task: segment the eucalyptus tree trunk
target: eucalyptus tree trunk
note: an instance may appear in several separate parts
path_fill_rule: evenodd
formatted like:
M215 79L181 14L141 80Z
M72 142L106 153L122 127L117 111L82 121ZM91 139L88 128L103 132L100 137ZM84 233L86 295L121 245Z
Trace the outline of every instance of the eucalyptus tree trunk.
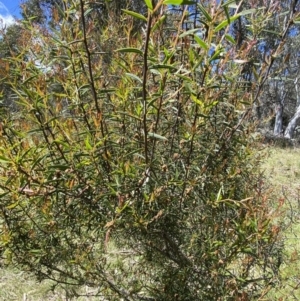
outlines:
M300 119L300 106L298 106L296 112L291 120L288 125L285 131L284 136L286 138L292 139L294 135L295 129Z
M297 76L294 82L294 86L295 86L297 100L296 111L289 123L285 131L284 136L285 137L291 139L293 138L296 126L297 126L300 119L300 96L299 92L298 81L299 77Z
M278 88L279 83L276 84L277 95L276 95L278 100L277 102L276 109L275 122L273 134L277 136L282 134L283 130L283 118L284 104L287 93L287 92L284 91L284 86L282 85L279 87Z
M282 102L281 102L277 105L276 110L275 123L274 128L274 132L273 130L274 135L278 136L279 135L282 133L283 125L283 109L284 107Z

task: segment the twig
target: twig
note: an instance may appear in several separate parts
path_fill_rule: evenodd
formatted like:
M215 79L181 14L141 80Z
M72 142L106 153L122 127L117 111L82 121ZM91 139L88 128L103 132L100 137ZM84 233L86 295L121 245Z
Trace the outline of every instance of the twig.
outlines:
M147 25L146 35L145 46L143 56L143 77L142 88L143 108L143 122L144 140L144 144L145 162L147 166L149 161L148 156L148 141L147 116L147 91L146 86L147 82L148 64L147 60L148 58L148 50L150 37L152 20L152 14L149 10L148 12L148 16Z

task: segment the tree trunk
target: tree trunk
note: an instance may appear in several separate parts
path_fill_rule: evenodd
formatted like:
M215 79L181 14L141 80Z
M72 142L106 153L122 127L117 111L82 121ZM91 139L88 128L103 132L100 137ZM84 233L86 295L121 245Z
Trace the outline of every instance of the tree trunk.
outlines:
M277 101L276 110L275 123L274 128L274 132L273 130L274 135L279 136L277 135L282 135L283 131L283 115L285 100L287 93L288 92L284 91L284 86L282 83L276 82L275 88Z
M280 135L282 134L283 124L282 119L283 121L283 105L281 101L277 106L276 111L275 123L274 127L274 131L273 132L275 136Z
M286 138L292 139L294 134L294 132L299 120L300 120L300 106L298 106L296 112L291 120L288 125L285 131L284 136Z
M284 136L285 137L291 139L293 138L296 126L297 126L300 119L300 93L298 85L299 78L298 74L296 78L294 81L294 85L296 92L297 103L297 107L296 111L288 125L285 131Z

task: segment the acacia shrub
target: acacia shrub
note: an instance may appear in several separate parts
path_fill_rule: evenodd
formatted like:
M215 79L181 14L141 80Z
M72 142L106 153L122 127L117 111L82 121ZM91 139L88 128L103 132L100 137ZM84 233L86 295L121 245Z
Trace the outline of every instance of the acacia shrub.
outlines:
M228 5L217 5L213 10L200 4L183 6L174 14L166 4L176 1L160 1L154 8L148 0L148 17L125 9L123 17L129 27L112 22L111 26L100 32L88 17L92 10L89 3L79 0L65 6L64 19L59 19L52 30L42 32L36 24L25 23L26 38L30 41L23 49L23 55L29 59L25 62L11 56L15 67L9 78L21 78L21 81L10 81L19 104L18 114L8 112L3 124L1 155L1 243L7 262L15 263L35 273L39 279L48 278L68 287L76 295L76 286L87 285L99 288L97 295L110 300L235 300L262 296L277 276L278 268L272 254L280 228L271 225L272 215L268 206L268 195L263 194L262 179L259 169L260 157L253 145L251 135L252 125L244 111L249 112L252 95L238 78L244 68L238 58L244 53L234 51L234 40L229 34L230 25ZM109 61L105 61L105 53L98 51L97 43L110 43L112 32L119 32L114 43L117 47ZM145 22L139 33L133 35L129 28L133 17ZM206 31L204 35L196 28L201 19ZM238 7L230 18L238 18ZM190 24L192 16L196 16L195 23Z

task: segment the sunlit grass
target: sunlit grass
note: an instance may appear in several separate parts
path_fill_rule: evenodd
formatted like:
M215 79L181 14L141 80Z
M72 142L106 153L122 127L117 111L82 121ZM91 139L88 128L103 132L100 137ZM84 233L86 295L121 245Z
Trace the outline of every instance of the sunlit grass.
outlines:
M0 301L95 301L99 301L104 300L98 297L93 297L97 291L97 289L85 286L81 288L76 291L80 297L65 293L67 292L61 288L53 289L53 282L48 280L47 281L37 282L34 277L25 271L21 271L15 268L6 268L2 267L0 270Z
M300 149L296 148L271 148L269 156L263 165L267 181L269 182L274 196L274 201L284 200L284 209L280 218L281 225L285 229L283 234L284 246L283 262L280 268L280 285L271 290L267 300L277 300L281 301L288 300L300 300L300 213L299 215L300 207Z
M49 282L37 283L32 276L25 272L16 269L4 268L0 268L0 300L7 301L27 301L58 300L64 300L57 295L51 291L51 283Z

